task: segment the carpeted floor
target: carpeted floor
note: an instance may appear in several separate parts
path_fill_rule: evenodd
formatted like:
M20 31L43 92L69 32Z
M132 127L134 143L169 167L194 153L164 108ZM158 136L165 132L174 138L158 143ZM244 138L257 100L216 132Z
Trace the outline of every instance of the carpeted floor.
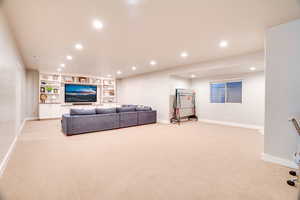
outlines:
M0 200L7 200L286 200L296 199L297 190L286 185L285 181L288 177L288 168L264 162L259 159L263 149L263 136L253 130L193 122L180 125L164 125L158 124L66 137L60 132L60 125L58 120L28 122L19 138L11 159L3 176L0 180Z

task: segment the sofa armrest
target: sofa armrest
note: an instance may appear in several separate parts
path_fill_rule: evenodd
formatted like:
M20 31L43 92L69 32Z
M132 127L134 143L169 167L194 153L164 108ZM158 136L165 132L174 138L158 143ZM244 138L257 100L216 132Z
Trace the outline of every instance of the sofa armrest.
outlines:
M139 111L138 114L138 124L141 125L155 123L157 122L157 111L153 110L149 111Z
M71 122L71 116L68 114L64 114L63 113L61 122L62 124L62 131L67 135L68 135L69 129L69 125Z

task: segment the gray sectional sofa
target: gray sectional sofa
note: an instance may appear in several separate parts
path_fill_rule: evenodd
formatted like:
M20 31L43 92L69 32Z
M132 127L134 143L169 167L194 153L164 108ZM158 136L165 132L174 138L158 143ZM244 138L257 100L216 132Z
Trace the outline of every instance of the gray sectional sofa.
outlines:
M122 128L133 126L143 125L147 124L156 123L157 119L157 112L150 107L140 106L126 105L121 106L123 107L111 108L104 108L82 109L71 109L69 114L64 114L62 117L62 128L63 132L67 135L73 135L91 132L107 130Z

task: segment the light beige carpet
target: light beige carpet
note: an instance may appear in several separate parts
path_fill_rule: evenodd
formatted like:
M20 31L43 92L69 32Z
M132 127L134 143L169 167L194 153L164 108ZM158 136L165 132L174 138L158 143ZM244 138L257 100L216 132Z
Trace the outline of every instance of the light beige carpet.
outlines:
M47 121L33 121L27 123L19 139L15 150L4 174L0 181L0 200L7 200L291 200L296 199L297 190L285 184L290 169L261 161L260 156L263 150L263 136L253 130L193 122L180 125L162 125L158 124L66 137L60 132L60 125L58 120L51 120Z

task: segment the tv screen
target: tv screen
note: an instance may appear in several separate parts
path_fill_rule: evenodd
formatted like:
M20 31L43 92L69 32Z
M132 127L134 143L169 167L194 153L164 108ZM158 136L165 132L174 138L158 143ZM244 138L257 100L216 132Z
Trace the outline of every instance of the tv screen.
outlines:
M82 85L70 84L66 84L65 87L65 102L97 102L97 86L93 85Z

